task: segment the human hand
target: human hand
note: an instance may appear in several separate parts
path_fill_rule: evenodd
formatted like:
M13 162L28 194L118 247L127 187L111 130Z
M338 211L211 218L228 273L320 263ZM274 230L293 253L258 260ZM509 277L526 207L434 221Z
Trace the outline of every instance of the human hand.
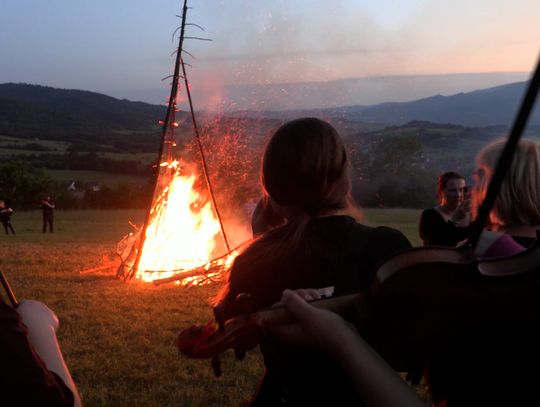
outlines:
M284 290L282 297L278 302L272 305L272 308L280 307L286 305L286 301L292 291L303 299L303 300L308 301L317 300L322 298L319 290L310 288L308 289L297 289L293 291L291 290Z
M463 211L467 214L469 214L471 212L472 200L470 197L463 201L461 205L463 209Z
M460 203L454 211L450 219L452 222L457 223L464 221L470 214L471 210L471 199L466 199Z
M31 331L39 331L43 329L52 329L55 333L59 326L59 320L55 313L43 303L35 300L23 300L16 309L26 327Z
M296 319L294 323L268 327L268 331L279 341L291 345L305 347L324 351L332 353L337 352L342 344L344 337L356 334L355 329L340 316L333 312L316 308L305 301L297 292L290 290L285 290L280 301L293 315ZM308 293L313 294L312 290L300 290L301 295Z

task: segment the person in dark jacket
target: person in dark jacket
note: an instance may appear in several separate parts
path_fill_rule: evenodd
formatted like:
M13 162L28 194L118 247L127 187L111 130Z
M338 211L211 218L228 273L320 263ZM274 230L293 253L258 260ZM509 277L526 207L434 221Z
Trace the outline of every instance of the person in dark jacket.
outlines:
M42 211L43 226L42 230L45 234L48 226L49 232L53 234L54 212L55 206L50 196L48 196L41 201L40 207Z
M348 156L341 137L330 124L315 118L302 118L284 124L275 132L266 149L262 160L261 177L265 204L271 209L271 217L255 216L256 220L263 220L262 225L256 223L262 234L233 262L227 282L218 296L217 305L224 318L243 314L243 306L236 301L238 294L245 292L251 294L251 305L254 310L269 307L280 299L284 289L313 288L339 295L367 291L380 262L395 253L410 246L409 241L397 230L385 227L372 227L359 223L361 215L350 194L351 185ZM282 346L268 338L260 344L267 369L251 406L283 405L338 406L357 405L361 403L351 380L339 365L326 356L291 346Z
M12 234L15 234L15 231L12 225L11 220L11 216L13 212L13 209L7 206L6 207L5 201L1 200L0 201L0 220L5 230L5 233L9 235L10 230Z

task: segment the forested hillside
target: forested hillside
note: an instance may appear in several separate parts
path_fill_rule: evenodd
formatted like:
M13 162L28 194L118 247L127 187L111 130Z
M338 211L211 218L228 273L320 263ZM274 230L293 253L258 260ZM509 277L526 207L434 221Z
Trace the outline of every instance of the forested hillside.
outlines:
M127 151L142 152L149 148L156 149L159 144L159 121L165 113L165 107L143 103L117 99L100 94L86 91L57 89L43 86L20 84L0 84L0 134L13 137L66 141L75 144L86 151L91 150L95 144L104 144L117 151Z
M151 193L152 179L160 145L161 128L157 121L165 115L165 107L117 99L91 92L59 89L32 85L3 84L0 88L0 195L23 208L35 206L35 196L53 191L66 207L146 207ZM351 107L338 115L330 111L300 111L240 116L236 114L228 116L197 112L201 138L211 178L216 188L218 201L232 203L232 211L259 197L258 174L261 153L269 136L283 121L292 117L315 115L330 121L343 136L351 152L353 171L353 192L361 205L379 207L423 207L435 203L435 178L441 171L454 170L469 178L474 164L474 157L481 147L491 140L507 136L508 126L466 127L461 125L414 120L400 125L358 121L357 112ZM200 166L200 155L194 139L193 125L189 116L179 111L175 151L177 157ZM539 127L529 126L527 136L540 137ZM67 191L68 186L77 190L75 194Z

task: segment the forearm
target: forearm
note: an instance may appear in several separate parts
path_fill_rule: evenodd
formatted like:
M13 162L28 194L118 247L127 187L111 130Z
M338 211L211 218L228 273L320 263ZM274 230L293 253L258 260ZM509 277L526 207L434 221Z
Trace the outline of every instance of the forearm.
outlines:
M36 352L43 361L49 370L57 374L69 388L72 392L75 400L74 405L77 406L82 406L79 393L64 359L59 346L54 329L50 326L42 326L37 329L29 330L28 337Z
M408 406L412 407L427 406L419 397L386 362L383 358L374 351L358 334L351 330L344 330L337 335L341 343L335 347L335 355L352 379L357 389L367 406L376 407Z
M78 391L61 352L54 329L50 326L43 326L36 329L30 330L28 334L29 341L31 342L36 352L43 361L49 370L55 373L60 377L73 393L75 402L74 403L75 406L80 406L82 405Z

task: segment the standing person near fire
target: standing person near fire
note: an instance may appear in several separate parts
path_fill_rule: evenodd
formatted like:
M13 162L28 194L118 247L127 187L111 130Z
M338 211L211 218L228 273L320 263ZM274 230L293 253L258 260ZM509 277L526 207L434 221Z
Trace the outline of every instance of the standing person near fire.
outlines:
M439 204L433 208L427 209L422 212L419 223L419 235L425 245L451 246L454 247L460 242L464 240L468 237L471 219L470 215L471 201L467 191L466 183L464 177L455 172L445 172L438 177L437 188L439 200Z
M333 287L335 296L367 290L380 262L399 251L410 247L410 243L399 231L385 227L370 227L356 222L362 217L350 194L351 186L348 157L341 137L330 124L315 118L302 118L284 124L274 133L264 153L261 170L261 180L265 199L274 212L285 219L284 223L268 230L258 238L234 261L226 284L218 296L218 310L226 318L245 313L245 307L235 301L239 293L251 294L251 305L254 310L269 307L280 299L284 289L311 287L319 289ZM267 369L251 406L284 405L337 405L341 406L360 405L360 400L354 389L354 385L343 369L328 357L297 347L279 345L269 337L260 344Z
M45 234L48 226L50 233L53 233L54 212L55 206L50 196L48 196L41 201L40 207L42 211L43 226L42 230Z
M6 234L9 235L9 230L14 236L15 232L15 231L12 225L11 220L11 216L14 210L6 205L4 200L0 200L0 220L4 228Z

